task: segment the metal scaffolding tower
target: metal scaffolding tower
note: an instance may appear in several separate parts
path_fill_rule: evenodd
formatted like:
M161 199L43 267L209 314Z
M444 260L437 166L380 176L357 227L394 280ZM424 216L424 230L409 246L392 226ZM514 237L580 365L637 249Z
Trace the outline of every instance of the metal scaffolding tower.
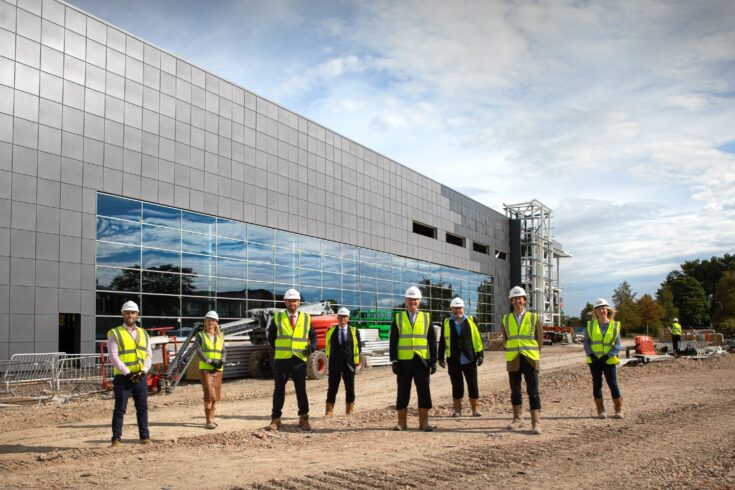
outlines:
M537 311L543 319L544 325L561 326L561 310L563 304L559 279L559 259L572 256L564 251L560 243L553 240L552 227L552 210L537 200L523 203L504 205L507 218L520 221L520 261L521 269L520 284L526 291L528 295L527 308Z

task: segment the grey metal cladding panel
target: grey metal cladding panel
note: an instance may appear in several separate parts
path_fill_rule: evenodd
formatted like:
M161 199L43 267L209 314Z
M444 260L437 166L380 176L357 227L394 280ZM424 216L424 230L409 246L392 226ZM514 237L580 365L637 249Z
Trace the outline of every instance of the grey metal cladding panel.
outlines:
M36 287L35 290L35 312L38 314L54 314L58 315L58 289L54 288Z
M25 258L29 258L31 259L35 257L36 241L36 233L32 231L22 230L11 230L10 234L11 236L11 241L10 254L12 257Z
M33 314L35 309L34 296L35 288L32 286L20 286L10 285L10 313L23 314Z

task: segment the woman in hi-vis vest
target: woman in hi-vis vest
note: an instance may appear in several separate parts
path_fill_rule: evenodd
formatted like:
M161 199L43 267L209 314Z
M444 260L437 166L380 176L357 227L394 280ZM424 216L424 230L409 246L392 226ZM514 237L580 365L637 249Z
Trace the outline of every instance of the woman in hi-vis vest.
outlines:
M585 331L583 345L586 355L586 361L592 374L593 386L593 395L597 412L597 417L602 419L606 418L602 389L602 380L603 374L611 393L615 410L614 418L623 419L622 398L617 381L617 366L620 362L618 354L622 348L620 337L620 322L614 321L615 312L604 298L598 298L595 303L592 320L588 321Z
M220 400L222 377L226 354L223 336L218 324L218 314L214 311L210 311L205 315L203 331L197 332L195 347L200 358L199 367L202 386L207 429L214 429L218 425L215 421L216 402Z

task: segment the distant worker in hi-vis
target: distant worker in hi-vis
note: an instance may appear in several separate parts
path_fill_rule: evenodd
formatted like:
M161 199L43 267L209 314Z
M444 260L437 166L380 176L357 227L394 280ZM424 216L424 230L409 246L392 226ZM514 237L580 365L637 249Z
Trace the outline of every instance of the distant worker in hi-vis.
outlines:
M349 325L350 313L349 309L342 307L337 312L338 325L330 327L326 335L326 342L325 353L328 358L328 388L326 401L325 416L329 417L333 416L335 402L340 383L344 379L346 408L345 413L349 415L354 412L355 398L355 374L360 362L361 343L360 334L356 328Z
M593 313L594 319L587 322L583 344L586 356L586 361L592 374L593 386L593 394L598 418L606 418L602 389L602 377L604 376L611 393L615 410L614 418L623 419L622 398L617 379L617 366L620 362L618 354L622 348L620 337L620 322L613 320L615 312L604 298L598 298L595 302Z
M435 428L429 425L429 411L432 407L430 388L430 375L435 373L437 356L435 332L428 312L419 311L422 294L418 287L409 287L405 294L405 310L395 313L390 332L390 357L393 371L397 378L397 397L396 406L398 422L394 430L407 430L407 409L410 398L411 384L415 383L418 397L419 431L431 431Z
M527 298L526 291L522 287L516 286L510 290L509 297L513 311L504 315L502 321L506 363L511 391L511 400L513 412L513 421L506 427L510 430L516 430L524 427L522 400L522 379L524 377L529 400L533 434L541 434L540 420L541 402L539 390L540 349L543 343L543 330L538 318L538 314L525 309Z
M198 364L202 386L206 425L206 429L215 429L218 425L215 421L216 403L221 397L221 388L226 352L223 334L218 324L219 317L216 311L210 311L205 314L203 329L197 333L195 347L200 360Z
M286 310L275 314L267 330L267 339L275 351L274 358L274 388L271 421L268 427L271 430L278 430L282 425L281 420L282 410L285 400L285 386L290 377L293 381L296 393L300 428L305 431L311 430L309 419L309 404L306 388L306 362L309 355L316 350L317 335L311 325L311 318L309 314L298 310L301 299L300 293L294 289L288 289L284 295Z
M479 395L477 375L477 367L481 365L484 359L483 346L479 331L473 318L464 314L465 304L461 298L455 297L450 303L451 315L444 319L442 334L439 341L438 352L438 364L443 368L448 366L448 373L450 377L452 387L453 409L452 417L460 417L462 413L462 405L464 393L464 383L466 379L472 416L479 417Z
M139 435L141 444L151 444L148 423L148 411L147 400L148 390L146 373L150 370L152 359L152 348L148 333L137 325L139 309L136 303L128 300L122 307L121 313L123 320L123 325L110 330L107 335L107 346L109 358L113 368L113 388L115 401L112 420L112 447L119 446L122 436L123 423L128 401L131 395L134 401Z
M677 317L673 318L671 327L669 329L671 334L672 342L673 353L678 355L679 351L679 346L681 338L682 332L682 327Z

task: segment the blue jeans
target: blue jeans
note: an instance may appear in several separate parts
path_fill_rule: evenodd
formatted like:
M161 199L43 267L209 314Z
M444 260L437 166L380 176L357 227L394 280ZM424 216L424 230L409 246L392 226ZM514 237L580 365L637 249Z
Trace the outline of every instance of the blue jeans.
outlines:
M596 361L588 365L592 375L593 381L593 395L595 399L599 399L603 398L602 389L602 381L603 373L613 399L620 398L621 395L616 376L618 366Z
M140 439L149 439L147 398L148 390L145 376L140 382L133 384L125 375L115 375L113 382L115 399L115 403L112 420L112 438L120 440L122 436L123 421L126 410L129 397L132 396L135 404L137 421Z

